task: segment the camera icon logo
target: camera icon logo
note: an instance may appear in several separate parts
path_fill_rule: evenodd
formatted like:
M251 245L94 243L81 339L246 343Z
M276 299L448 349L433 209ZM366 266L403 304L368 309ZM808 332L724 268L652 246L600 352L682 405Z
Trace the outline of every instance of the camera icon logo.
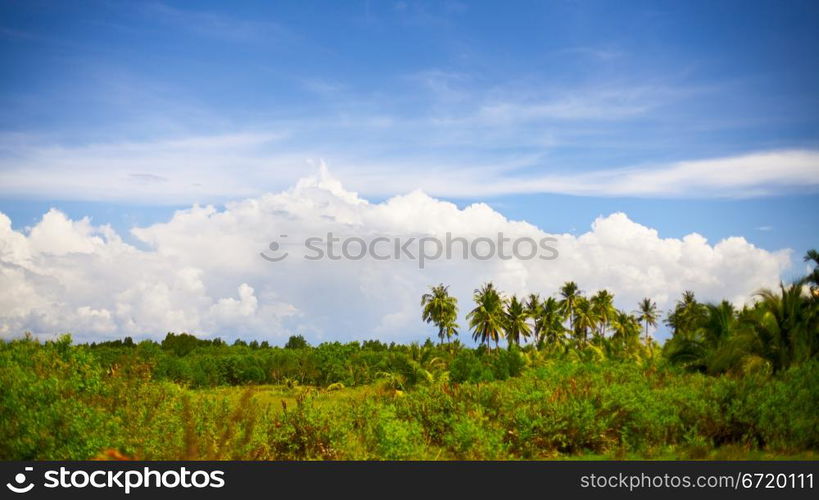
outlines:
M14 478L17 486L11 483L7 483L6 485L12 492L17 493L27 493L36 486L32 483L23 486L27 479L25 473L17 473ZM28 472L33 471L33 467L25 467L25 471Z

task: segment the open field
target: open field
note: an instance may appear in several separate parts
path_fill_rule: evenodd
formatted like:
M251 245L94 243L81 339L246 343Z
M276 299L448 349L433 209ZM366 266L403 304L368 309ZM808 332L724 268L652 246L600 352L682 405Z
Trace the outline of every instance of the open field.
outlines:
M26 340L4 343L0 348L0 454L3 459L81 459L96 458L296 460L349 459L728 459L816 459L819 441L819 362L809 361L774 375L765 373L709 375L687 372L658 358L639 362L610 360L580 361L548 356L533 348L492 351L460 348L454 359L466 352L486 369L486 380L452 382L440 371L412 385L384 373L374 382L348 387L338 383L322 387L295 383L194 388L157 377L148 364L106 364L99 352L87 346L72 346L67 338L44 344ZM519 371L509 374L497 368L501 354L520 363ZM416 346L418 352L443 353L452 347Z
M339 405L343 406L367 404L372 400L389 401L390 393L377 386L369 386L326 391L322 391L309 388L289 388L285 386L264 385L260 386L233 387L199 390L197 396L204 398L225 399L233 403L238 403L246 392L252 394L252 400L265 410L269 410L279 417L285 408L295 409L304 395L310 395L310 404L322 410L328 410ZM775 451L762 449L740 444L726 444L718 447L670 446L643 450L639 452L617 450L612 453L597 454L593 453L567 454L556 454L552 457L544 456L538 458L545 459L576 460L645 460L678 460L682 459L707 460L818 460L819 454L814 450L796 452L784 450ZM438 454L436 458L456 459L461 458L456 453L442 456ZM393 393L392 398L404 397L403 393L397 396Z
M384 395L384 391L377 386L364 386L331 390L323 390L310 387L288 387L284 385L260 385L256 386L224 387L190 390L192 397L208 400L225 400L232 404L238 404L245 393L251 393L254 404L258 404L260 408L276 413L281 413L287 408L295 408L302 399L309 397L312 403L319 407L329 407L334 405L360 402L375 396Z

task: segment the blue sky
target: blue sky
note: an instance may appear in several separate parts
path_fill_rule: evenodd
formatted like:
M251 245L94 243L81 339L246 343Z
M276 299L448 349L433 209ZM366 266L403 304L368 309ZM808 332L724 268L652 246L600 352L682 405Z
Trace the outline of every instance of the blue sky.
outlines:
M819 30L819 7L813 2L568 2L245 2L78 2L2 1L0 10L0 54L6 72L0 84L0 169L29 177L29 182L9 182L0 194L0 208L19 228L32 223L49 205L120 228L161 220L174 208L197 202L220 202L289 186L322 159L354 189L379 200L420 186L429 192L437 173L450 171L480 181L485 169L505 179L657 166L780 150L816 151L819 140ZM546 187L543 193L446 191L434 193L462 204L474 200L488 201L507 215L561 231L584 230L595 215L621 210L671 236L697 231L715 240L736 233L766 248L819 246L809 222L819 205L816 186L795 182L764 196L719 189L627 196L597 191L577 198L575 190ZM109 197L89 189L65 190L45 185L55 172L42 170L41 149L66 148L80 164L99 147L110 146L106 163L130 156L122 145L204 140L236 136L242 151L231 165L231 142L221 150L228 159L208 169L258 174L251 184L232 190L192 190L177 186L164 197L130 196L128 187ZM145 153L128 177L138 192L174 169ZM397 170L406 174L384 188L378 177ZM193 164L200 154L195 145L176 152ZM97 170L100 189L106 190L105 164ZM554 204L570 207L556 214ZM281 158L265 166L264 158Z

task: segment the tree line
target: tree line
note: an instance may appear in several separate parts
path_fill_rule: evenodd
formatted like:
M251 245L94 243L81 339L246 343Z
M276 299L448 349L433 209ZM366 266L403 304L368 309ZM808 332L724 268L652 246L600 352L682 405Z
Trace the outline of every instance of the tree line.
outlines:
M271 346L268 342L236 340L230 345L222 339L202 339L186 333L168 333L162 341L123 339L75 347L93 351L92 358L113 376L124 373L177 382L192 387L209 387L222 385L299 384L322 387L360 385L386 381L396 389L406 389L419 384L502 380L549 360L601 363L607 361L674 365L693 372L713 374L754 372L777 373L819 356L819 279L817 251L811 250L805 259L815 265L807 276L774 290L760 290L754 303L738 309L728 302L706 303L699 301L693 292L687 290L667 314L661 314L654 300L645 297L632 312L614 307L614 294L604 289L587 296L574 281L565 283L554 296L506 296L490 282L473 291L474 307L466 313L467 327L479 347L471 350L459 341L458 303L444 284L433 286L421 299L421 315L424 322L435 325L440 342L401 344L373 340L361 342L325 342L313 347L300 335L291 336L284 347ZM663 321L671 331L671 337L662 346L651 338L651 329ZM503 340L509 349L498 349Z
M738 309L726 300L716 304L700 303L692 291L686 291L664 319L672 334L661 351L672 362L693 370L718 373L736 369L764 368L776 372L816 356L819 351L819 252L810 249L803 259L814 266L809 274L788 285L780 284L778 291L765 289L756 292L756 302ZM496 351L503 338L510 347L529 341L537 347L553 350L600 348L652 357L657 346L650 336L649 329L658 325L662 316L652 298L642 298L634 311L625 311L614 307L614 295L605 288L587 297L573 280L560 286L557 298L552 296L543 299L536 292L524 298L505 295L490 281L473 291L474 306L465 316L474 341ZM459 334L457 297L450 295L448 286L439 283L421 297L422 321L436 325L441 344Z

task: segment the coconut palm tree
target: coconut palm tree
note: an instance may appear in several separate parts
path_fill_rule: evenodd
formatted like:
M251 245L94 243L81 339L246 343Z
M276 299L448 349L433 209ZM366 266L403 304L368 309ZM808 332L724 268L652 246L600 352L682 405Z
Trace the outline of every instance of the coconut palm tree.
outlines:
M560 292L562 298L561 303L565 316L569 319L569 330L574 332L574 327L573 323L574 319L574 308L576 302L581 295L577 284L572 281L567 282L561 287Z
M477 340L480 339L481 344L488 343L493 340L497 348L500 339L504 334L505 318L504 314L505 302L502 296L490 281L474 291L473 299L477 306L466 316L473 333L473 339Z
M798 282L788 286L781 284L779 293L766 289L758 293L759 301L754 308L744 312L743 322L750 326L753 339L748 345L750 351L769 361L774 372L781 371L796 363L819 356L819 309L816 302L804 295L802 285Z
M438 328L438 336L442 344L446 338L447 342L453 335L458 336L458 326L456 322L458 313L457 298L449 295L447 286L441 284L430 287L430 292L423 295L421 299L422 313L422 319L427 323L434 323Z
M588 332L595 329L597 323L597 319L592 309L591 301L581 296L576 299L574 306L574 318L573 322L574 328L573 334L580 340L581 345L585 346L588 338Z
M705 319L707 314L707 307L696 300L694 292L686 290L682 295L681 299L677 301L673 310L669 313L665 322L672 330L672 338L679 336L688 336L693 335L696 330Z
M804 262L813 262L814 268L811 273L804 278L804 282L808 284L812 295L815 299L819 299L819 252L814 249L810 249L804 257Z
M646 345L650 345L649 341L648 326L656 327L658 318L658 310L655 302L654 302L649 298L644 298L639 304L638 314L637 319L645 325L645 339Z
M532 332L533 342L539 342L541 337L541 328L542 326L539 320L542 313L542 303L539 294L531 293L528 297L525 308L529 318L532 319Z
M735 348L740 344L734 341L738 334L738 324L736 312L732 304L727 301L723 301L719 304L710 304L701 306L704 315L688 328L693 328L692 332L675 334L664 347L671 362L685 365L690 369L701 371L719 372L724 371L744 355Z
M514 294L506 304L505 313L505 321L504 328L510 349L512 344L519 345L522 337L527 338L531 333L531 327L527 321L529 315L526 306Z
M614 295L604 289L599 291L591 297L591 305L592 311L598 323L598 327L595 331L598 336L605 337L609 324L616 314L616 310L613 304Z
M540 314L536 319L539 329L540 336L537 342L544 342L549 345L554 345L563 342L565 331L564 323L565 318L559 301L552 297L548 297L542 304L540 310Z
M613 331L612 338L625 344L629 343L634 339L639 339L641 327L639 320L633 315L620 310L616 310L614 318L612 321L612 327Z
M616 309L615 313L610 325L612 333L611 337L607 339L605 345L608 349L610 356L623 359L640 360L645 353L645 347L641 344L640 339L642 327L638 319L632 314Z

